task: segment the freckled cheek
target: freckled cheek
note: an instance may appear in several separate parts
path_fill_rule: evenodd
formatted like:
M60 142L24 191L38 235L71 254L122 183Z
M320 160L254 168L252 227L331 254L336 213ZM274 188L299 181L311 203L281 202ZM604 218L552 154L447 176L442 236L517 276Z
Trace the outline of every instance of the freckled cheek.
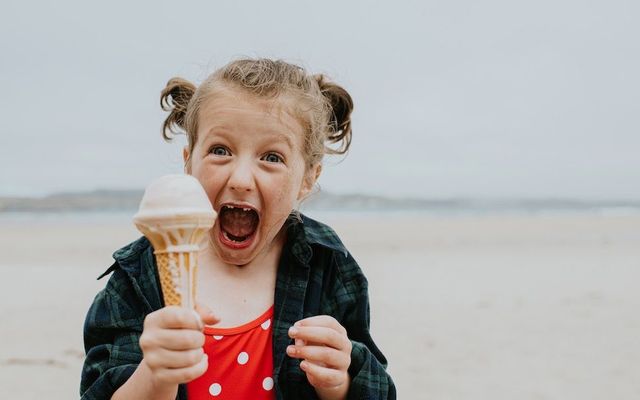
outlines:
M224 181L223 177L221 174L206 170L202 170L197 176L194 174L195 177L199 180L208 196L211 202L213 202L222 188Z
M273 182L267 186L268 193L263 192L265 200L269 200L274 210L278 210L282 209L282 212L288 214L293 206L294 205L295 197L291 183L288 176Z
M277 208L282 205L282 204L286 199L286 191L279 182L275 182L271 185L269 185L267 192L263 192L263 196L266 202L270 202L272 207Z

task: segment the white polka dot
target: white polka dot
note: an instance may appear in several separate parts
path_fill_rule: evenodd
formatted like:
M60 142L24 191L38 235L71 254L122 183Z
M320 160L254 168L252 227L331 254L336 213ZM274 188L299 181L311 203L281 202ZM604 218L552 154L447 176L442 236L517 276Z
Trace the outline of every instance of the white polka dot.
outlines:
M219 336L215 335L212 337L216 340L220 340L224 337L223 336Z
M222 389L221 385L217 383L215 383L211 385L209 389L209 393L213 396L217 396L221 393Z
M261 326L263 330L267 330L270 327L271 321L269 318L268 320L261 324Z
M262 385L264 390L269 391L273 388L274 384L274 382L272 378L270 377L268 377L263 380Z
M239 354L237 358L237 362L242 365L246 364L248 362L249 358L249 357L248 353L244 352L239 353Z

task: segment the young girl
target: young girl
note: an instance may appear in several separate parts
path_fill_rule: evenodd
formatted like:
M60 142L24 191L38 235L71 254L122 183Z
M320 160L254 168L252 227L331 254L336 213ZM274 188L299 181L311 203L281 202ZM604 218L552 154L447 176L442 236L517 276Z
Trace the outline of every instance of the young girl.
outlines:
M352 99L344 89L320 75L309 75L301 68L278 60L236 60L211 75L198 87L180 78L171 79L162 93L161 104L170 113L163 126L163 136L169 141L174 133L185 131L189 141L183 152L186 171L200 181L219 216L199 254L197 313L175 306L164 307L151 245L144 237L113 253L115 262L102 276L113 273L105 289L97 295L88 313L84 330L86 355L80 390L83 399L384 399L396 399L395 386L386 371L386 360L370 336L367 279L332 229L295 211L299 201L310 193L320 173L324 153L344 153L350 148Z

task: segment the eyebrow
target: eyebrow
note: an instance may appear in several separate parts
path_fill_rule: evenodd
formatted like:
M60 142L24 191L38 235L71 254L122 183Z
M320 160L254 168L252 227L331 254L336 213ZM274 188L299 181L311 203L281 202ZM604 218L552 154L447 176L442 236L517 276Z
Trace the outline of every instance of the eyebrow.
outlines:
M294 149L294 144L289 135L282 133L270 133L266 135L265 135L267 139L273 138L280 139L284 139L284 140L289 147L289 148Z
M295 147L291 137L288 134L270 131L263 135L264 139L271 141L275 141L281 138L288 145L290 149L294 149ZM217 125L212 127L206 132L205 137L202 141L207 141L213 133L226 137L233 136L230 129L223 125Z

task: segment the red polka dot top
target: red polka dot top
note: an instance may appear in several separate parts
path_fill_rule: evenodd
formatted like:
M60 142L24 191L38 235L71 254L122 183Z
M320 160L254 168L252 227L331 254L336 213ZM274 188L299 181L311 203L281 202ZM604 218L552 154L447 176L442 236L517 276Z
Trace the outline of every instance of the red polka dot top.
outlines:
M215 399L233 400L256 399L275 399L273 375L272 324L274 306L256 319L244 325L232 328L224 328L204 327L205 339L204 350L208 357L209 367L203 375L187 384L188 400Z

